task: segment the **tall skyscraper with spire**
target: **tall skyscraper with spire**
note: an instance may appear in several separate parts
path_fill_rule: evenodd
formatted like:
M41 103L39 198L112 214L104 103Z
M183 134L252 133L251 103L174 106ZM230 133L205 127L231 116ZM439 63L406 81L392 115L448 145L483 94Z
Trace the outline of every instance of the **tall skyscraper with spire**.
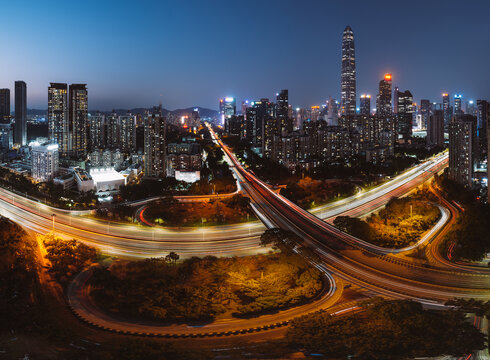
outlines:
M341 78L341 109L342 115L355 115L356 111L356 81L355 58L354 35L350 26L347 26L343 32L342 43L342 55Z

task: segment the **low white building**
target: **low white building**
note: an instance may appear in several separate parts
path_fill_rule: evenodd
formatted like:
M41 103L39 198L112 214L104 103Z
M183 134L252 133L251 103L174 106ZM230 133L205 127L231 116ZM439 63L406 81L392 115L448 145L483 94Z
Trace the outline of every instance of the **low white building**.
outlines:
M59 165L59 159L58 144L50 144L48 145L38 145L32 146L31 153L31 159L32 163L31 174L36 181L45 182L53 180L56 175L58 171Z
M175 173L175 179L180 181L184 181L190 183L192 183L200 180L200 171L182 171L176 170Z
M115 191L119 189L119 187L126 184L126 177L113 169L115 168L103 168L99 169L91 169L90 174L94 182L95 189L97 193Z

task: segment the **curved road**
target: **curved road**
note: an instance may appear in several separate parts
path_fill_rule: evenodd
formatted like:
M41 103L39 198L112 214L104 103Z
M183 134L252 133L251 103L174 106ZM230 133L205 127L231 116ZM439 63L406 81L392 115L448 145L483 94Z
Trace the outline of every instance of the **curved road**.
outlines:
M368 287L381 293L389 292L399 294L418 299L427 299L439 301L443 301L457 297L485 299L490 299L490 277L486 274L476 274L432 267L414 265L408 262L391 261L392 257L382 253L374 246L346 234L297 206L288 200L272 191L259 179L245 170L233 156L229 150L222 142L218 140L228 157L232 160L246 190L260 208L261 213L266 214L268 220L275 226L292 231L301 237L306 245L315 250L325 267L334 274L360 286Z

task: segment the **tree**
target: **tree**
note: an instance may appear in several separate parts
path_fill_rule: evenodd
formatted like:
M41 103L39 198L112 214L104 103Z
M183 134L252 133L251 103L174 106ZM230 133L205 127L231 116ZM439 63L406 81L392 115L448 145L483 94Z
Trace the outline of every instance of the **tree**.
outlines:
M287 333L287 339L292 346L333 358L346 358L371 360L384 359L411 359L415 357L432 357L444 355L460 356L485 348L485 336L468 321L463 312L454 310L439 311L431 310L424 310L420 303L408 300L389 301L381 299L375 299L360 304L361 312L342 316L333 316L326 313L318 313L304 316L294 321Z
M272 228L265 231L261 236L261 246L271 246L275 249L285 253L291 253L294 246L301 242L301 239L295 234L289 231L284 230L279 228Z
M167 262L171 262L175 265L176 263L180 257L177 253L174 252L170 252L165 258Z

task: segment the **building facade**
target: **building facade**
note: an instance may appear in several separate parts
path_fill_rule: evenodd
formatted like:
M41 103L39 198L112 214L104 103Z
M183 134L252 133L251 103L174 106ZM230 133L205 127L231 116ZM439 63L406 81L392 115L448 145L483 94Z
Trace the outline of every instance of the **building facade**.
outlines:
M443 110L435 110L433 115L430 116L427 125L427 135L426 142L428 146L433 146L444 147L444 115Z
M476 160L477 146L476 118L470 115L464 115L460 116L454 116L451 121L449 129L449 178L454 181L467 187L471 187L473 178L473 173Z
M362 94L360 98L360 115L369 116L371 112L371 95L367 94Z
M58 144L51 144L47 145L43 145L37 146L32 147L31 151L31 155L32 167L31 174L35 181L44 182L50 181L54 179L58 173L59 165L59 159Z
M0 89L0 123L6 124L6 123L10 124L10 89L6 88L2 89Z
M18 144L21 146L27 145L27 87L25 81L15 81L15 114L14 137L14 143Z
M165 164L166 150L166 121L159 111L148 116L144 129L144 173L146 178L159 178L165 176L166 168Z
M71 84L69 88L69 154L74 157L80 157L82 158L86 156L88 147L87 137L88 117L88 94L86 84Z
M350 26L347 26L344 30L342 38L342 52L341 75L341 111L342 115L355 115L356 111L356 75L355 56L354 35Z
M405 141L411 138L412 134L412 123L414 110L413 103L413 97L410 91L407 90L403 92L399 91L396 92L397 114L396 112L397 124L397 129L398 135L402 137Z
M48 128L50 140L59 145L59 150L60 156L64 156L68 155L69 149L69 131L68 108L68 87L66 83L50 83L48 90Z

